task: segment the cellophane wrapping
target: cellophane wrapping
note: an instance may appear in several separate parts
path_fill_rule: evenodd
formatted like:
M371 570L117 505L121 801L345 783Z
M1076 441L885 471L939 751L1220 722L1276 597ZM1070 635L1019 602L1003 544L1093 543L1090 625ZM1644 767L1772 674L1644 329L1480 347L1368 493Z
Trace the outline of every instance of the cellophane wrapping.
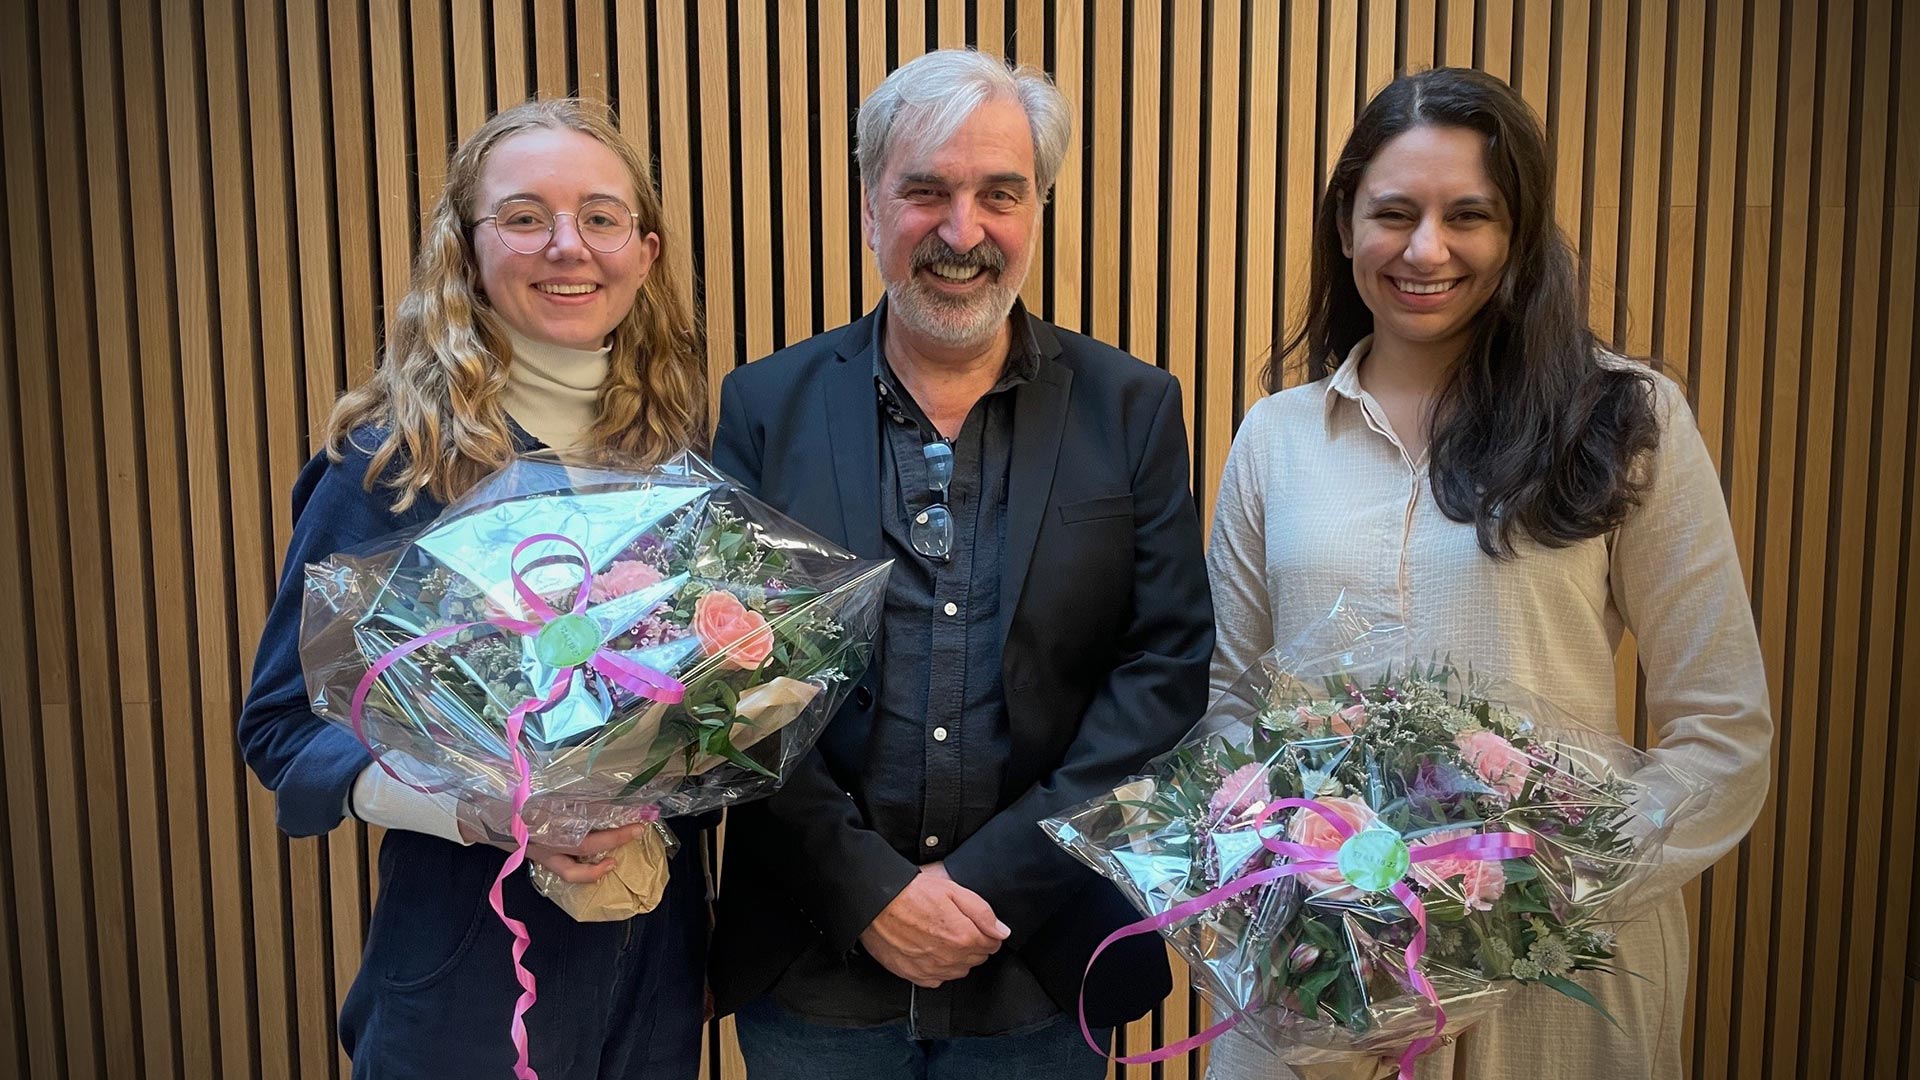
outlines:
M1503 995L1533 983L1597 1005L1573 976L1584 971L1611 972L1616 924L1659 861L1663 838L1702 794L1702 783L1552 704L1383 619L1367 617L1344 604L1297 641L1268 654L1221 696L1180 744L1115 791L1041 824L1067 850L1118 885L1150 917L1288 860L1262 839L1340 850L1339 864L1257 885L1162 928L1217 1015L1237 1014L1239 1030L1295 1066L1363 1069L1436 1034L1439 1007L1454 1034L1498 1008ZM1525 858L1393 861L1427 846L1474 834L1523 834L1534 848ZM1379 877L1382 859L1420 902L1429 933L1417 965L1435 993L1419 992L1406 961L1419 922ZM1373 844L1372 859L1360 859L1321 812L1293 806L1275 814L1269 804L1286 798L1314 799Z
M464 818L503 839L519 774L507 736L507 715L530 699L549 702L527 714L519 745L532 792L522 814L533 842L570 847L588 831L650 818L694 814L770 793L816 739L872 655L890 562L858 559L757 500L700 458L688 453L650 470L576 464L546 453L517 457L420 528L341 553L306 568L300 650L313 711L354 731L392 774L421 790L453 794ZM607 661L684 687L679 701L655 700L606 675ZM537 632L575 610L566 634ZM352 699L368 682L357 716Z

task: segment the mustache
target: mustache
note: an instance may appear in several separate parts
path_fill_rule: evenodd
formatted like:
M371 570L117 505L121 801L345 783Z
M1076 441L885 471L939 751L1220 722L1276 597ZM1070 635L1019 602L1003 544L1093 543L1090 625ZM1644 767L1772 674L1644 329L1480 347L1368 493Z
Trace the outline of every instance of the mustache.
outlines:
M930 234L917 245L911 256L911 269L916 270L938 263L942 263L970 268L983 268L997 274L1005 270L1006 254L989 239L984 239L966 252L957 252L935 233Z

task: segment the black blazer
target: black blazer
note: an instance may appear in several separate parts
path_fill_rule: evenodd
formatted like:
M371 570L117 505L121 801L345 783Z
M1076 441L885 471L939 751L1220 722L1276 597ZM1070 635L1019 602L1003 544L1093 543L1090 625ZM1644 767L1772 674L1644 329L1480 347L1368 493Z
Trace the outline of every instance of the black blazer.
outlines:
M1104 935L1139 916L1114 887L1057 847L1035 822L1113 788L1184 734L1204 709L1214 633L1178 385L1169 374L1097 342L1015 311L1030 322L1041 354L1038 372L1016 394L1001 609L1005 620L1002 671L1013 748L996 815L944 860L952 879L984 897L1014 933L1009 942L1056 1003L1073 1014L1088 958ZM835 953L855 948L859 935L916 873L915 862L865 825L859 784L876 697L871 667L809 755L775 796L730 811L710 975L719 1013L731 1012L766 991L811 942L822 935ZM713 460L772 505L860 556L883 557L879 499L879 425L872 350L876 312L734 371L724 379ZM1148 1012L1171 989L1165 950L1155 934L1111 948L1088 983L1088 1019L1098 1027L1122 1023Z

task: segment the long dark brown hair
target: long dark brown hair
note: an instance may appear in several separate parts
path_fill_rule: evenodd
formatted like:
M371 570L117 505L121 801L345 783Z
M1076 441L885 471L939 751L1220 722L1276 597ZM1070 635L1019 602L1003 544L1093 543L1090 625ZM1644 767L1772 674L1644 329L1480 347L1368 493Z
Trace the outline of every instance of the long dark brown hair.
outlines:
M1438 68L1398 77L1375 96L1360 116L1331 174L1314 223L1309 299L1305 316L1270 359L1262 376L1269 392L1280 391L1289 360L1303 365L1309 381L1330 375L1374 325L1342 246L1341 225L1352 214L1358 180L1383 146L1404 132L1423 126L1460 127L1486 136L1485 168L1505 201L1511 224L1508 260L1496 290L1474 321L1470 343L1434 402L1429 472L1437 506L1452 520L1474 523L1480 548L1494 558L1512 557L1516 532L1550 548L1611 532L1638 502L1647 478L1640 464L1659 439L1650 366L1602 363L1602 345L1588 325L1586 288L1577 271L1574 253L1553 219L1552 168L1542 127L1521 96L1504 82L1474 69Z

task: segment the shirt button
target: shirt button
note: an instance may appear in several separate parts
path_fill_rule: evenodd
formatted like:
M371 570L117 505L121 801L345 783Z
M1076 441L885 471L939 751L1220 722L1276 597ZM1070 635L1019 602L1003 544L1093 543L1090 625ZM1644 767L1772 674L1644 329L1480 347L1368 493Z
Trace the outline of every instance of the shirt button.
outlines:
M949 602L944 605L943 611L946 615L951 616L957 615L957 604L953 602Z
M947 729L943 727L936 727L932 733L935 740L943 742L947 739L948 735Z
M926 837L924 842L926 846L930 848L939 846L939 837L932 835Z

